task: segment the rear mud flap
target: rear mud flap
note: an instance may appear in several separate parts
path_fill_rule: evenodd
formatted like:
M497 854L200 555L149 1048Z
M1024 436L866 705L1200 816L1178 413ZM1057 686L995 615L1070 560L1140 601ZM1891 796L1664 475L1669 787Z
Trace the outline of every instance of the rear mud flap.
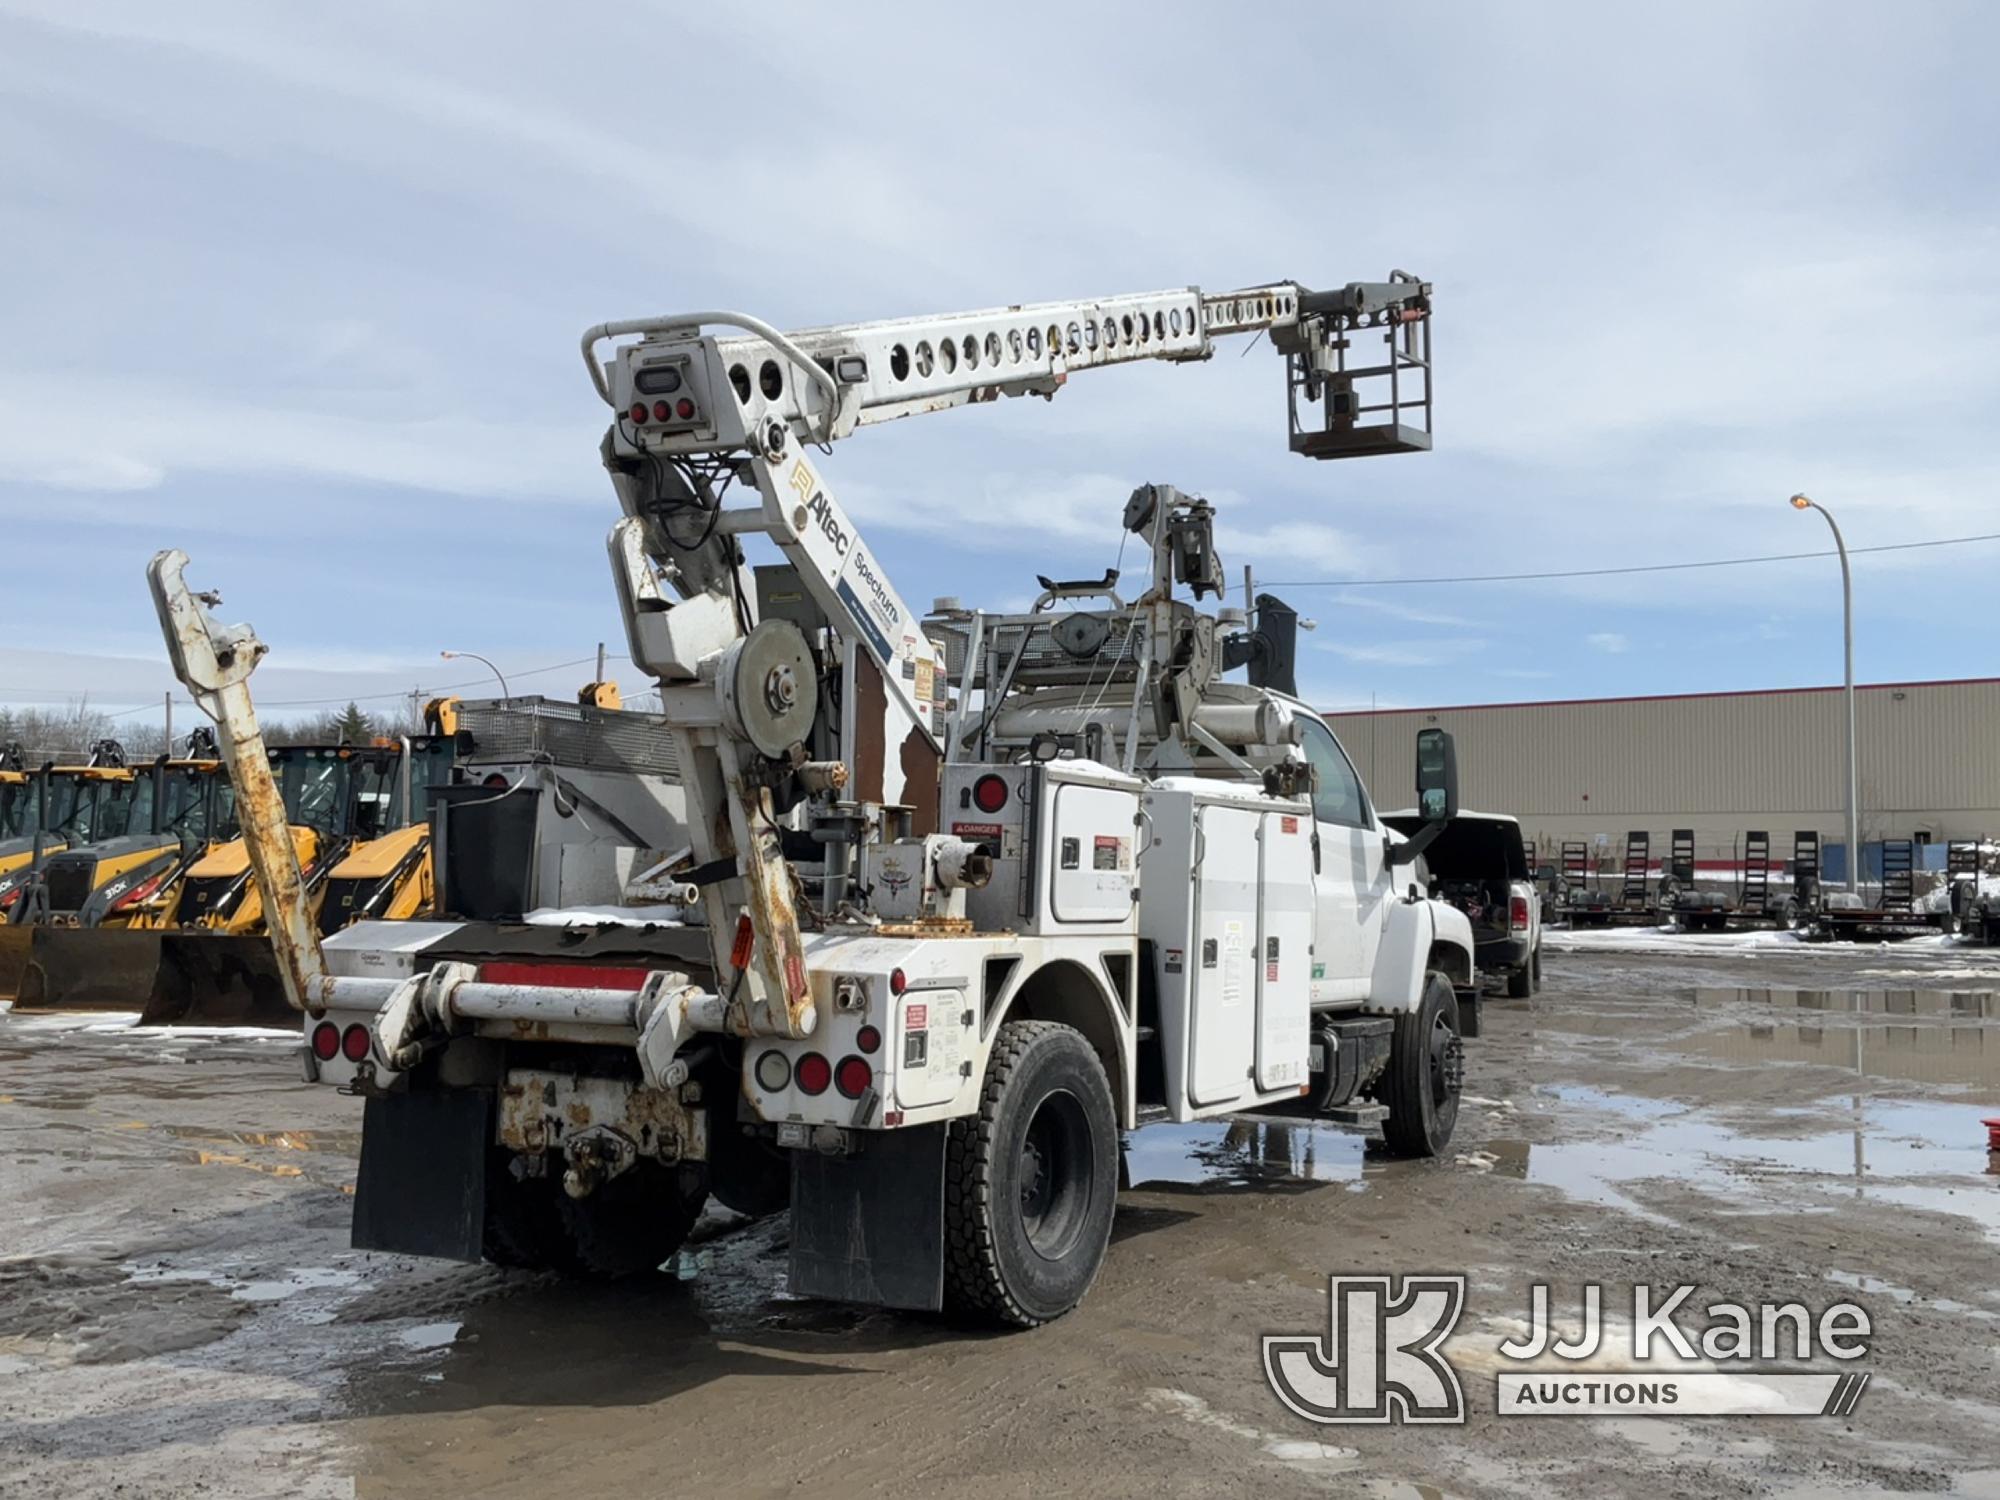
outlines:
M943 1185L945 1124L864 1133L861 1153L848 1157L829 1157L807 1149L793 1152L791 1251L788 1289L795 1295L916 1310L939 1310L943 1303Z
M267 1026L286 1029L298 1025L300 1016L285 997L280 968L270 938L183 930L160 933L158 963L139 1023L146 1025Z
M154 987L162 936L155 930L37 926L23 930L30 938L15 1003L20 1010L85 1011L94 1010L143 1011Z
M366 1101L351 1236L353 1248L476 1262L482 1258L485 1211L485 1163L492 1132L492 1094L487 1090L430 1088L419 1092L392 1094Z

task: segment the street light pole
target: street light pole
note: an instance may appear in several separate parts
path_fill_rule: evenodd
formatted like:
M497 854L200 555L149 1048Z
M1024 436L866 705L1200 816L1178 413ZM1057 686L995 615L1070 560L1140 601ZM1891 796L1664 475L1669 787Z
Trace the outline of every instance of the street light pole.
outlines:
M1853 629L1851 572L1848 554L1840 529L1829 511L1801 492L1792 496L1789 503L1797 510L1818 510L1833 533L1841 569L1843 601L1844 665L1844 689L1846 724L1846 778L1847 850L1846 889L1851 893L1858 893L1861 856L1857 757L1856 710L1853 658Z
M442 650L440 654L443 659L449 660L463 658L475 660L485 665L493 674L499 682L503 698L511 698L511 694L504 676L493 662L481 654L465 651Z

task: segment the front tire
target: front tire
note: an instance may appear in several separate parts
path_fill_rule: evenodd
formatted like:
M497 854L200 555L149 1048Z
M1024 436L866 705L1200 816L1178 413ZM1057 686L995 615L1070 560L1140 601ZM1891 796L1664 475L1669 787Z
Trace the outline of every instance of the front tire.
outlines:
M1068 1312L1084 1296L1102 1264L1111 1232L1120 1156L1114 1104L1102 1063L1078 1031L1057 1023L1024 1021L1004 1024L995 1038L977 1114L950 1122L946 1156L946 1308L962 1316L1017 1327L1037 1326Z
M1417 1008L1396 1018L1391 1057L1378 1097L1390 1112L1383 1126L1385 1143L1393 1154L1409 1157L1436 1157L1448 1146L1456 1122L1462 1078L1462 1046L1458 1005L1450 978L1435 969L1427 974L1424 991Z

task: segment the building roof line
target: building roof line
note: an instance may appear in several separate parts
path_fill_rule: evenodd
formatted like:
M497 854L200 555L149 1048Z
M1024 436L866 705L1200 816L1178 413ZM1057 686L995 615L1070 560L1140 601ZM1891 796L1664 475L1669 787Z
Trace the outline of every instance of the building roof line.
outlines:
M1843 692L1842 684L1827 686L1796 687L1561 699L1393 708L1328 708L1320 711L1328 717L1369 717L1414 714L1430 714L1555 707L1579 707L1629 703L1686 701L1706 699L1784 696ZM1961 678L1856 684L1857 693L1908 689L2000 685L2000 677Z

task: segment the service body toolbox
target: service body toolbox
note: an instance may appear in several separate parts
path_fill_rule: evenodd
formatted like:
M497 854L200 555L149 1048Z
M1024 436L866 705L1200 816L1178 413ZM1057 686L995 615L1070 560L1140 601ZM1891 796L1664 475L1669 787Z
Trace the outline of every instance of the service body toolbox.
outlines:
M1189 1117L1297 1097L1308 1078L1311 953L1315 905L1311 806L1262 795L1257 789L1192 778L1170 778L1154 783L1144 794L1140 927L1154 966L1167 1099L1175 1117Z

